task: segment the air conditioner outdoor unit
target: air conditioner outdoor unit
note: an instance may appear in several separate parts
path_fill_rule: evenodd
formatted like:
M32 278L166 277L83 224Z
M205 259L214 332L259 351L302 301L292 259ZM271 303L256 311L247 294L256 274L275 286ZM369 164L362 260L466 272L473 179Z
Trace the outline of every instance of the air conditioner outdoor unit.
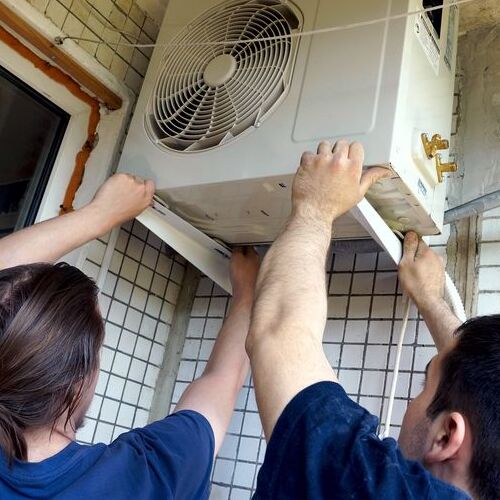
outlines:
M441 0L170 0L121 157L120 169L155 179L159 196L174 213L208 235L229 244L272 242L289 212L291 182L302 151L315 149L319 140L342 138L361 141L366 149L366 166L383 165L392 169L394 176L373 186L367 198L389 226L403 231L412 228L423 234L437 234L441 231L446 187L437 177L436 158L428 159L422 143L422 133L449 138L453 103L458 14L457 7L406 16L410 12L444 4ZM366 238L367 230L348 214L337 224L335 238ZM311 35L306 32L332 27L343 28Z

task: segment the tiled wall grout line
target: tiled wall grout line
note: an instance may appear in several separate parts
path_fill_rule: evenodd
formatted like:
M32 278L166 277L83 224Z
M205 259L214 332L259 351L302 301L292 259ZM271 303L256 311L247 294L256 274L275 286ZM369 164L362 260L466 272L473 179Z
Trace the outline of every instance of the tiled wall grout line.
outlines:
M104 400L109 381L110 375L107 375L108 379L107 379L103 393L103 398L100 405L99 411L97 417L97 422L93 432L92 441L93 443L95 440L99 422L101 418L102 407ZM116 357L116 350L114 351L110 367L111 369L113 365ZM107 321L111 310L112 300L111 300L109 309L108 309L105 320ZM118 278L113 287L113 292L112 296L114 296L118 282ZM121 329L118 339L118 345L119 345L123 329ZM120 273L124 263L124 258L120 264ZM129 232L127 239L127 247L131 236ZM99 377L101 376L99 373Z
M121 394L120 400L121 402L118 408L118 411L115 418L115 427L116 427L119 414L121 408L126 386L126 384L124 384ZM132 359L128 367L127 373L125 378L128 380L130 376L130 373L132 365ZM132 354L135 352L139 336L136 336L132 350ZM140 331L143 321L145 315L141 315L141 319L139 323L138 330ZM142 383L139 391L138 402L139 403L143 388L143 384ZM143 247L141 254L141 261L142 261L146 247L146 243ZM128 303L126 310L125 316L125 320L126 320L130 306ZM133 418L132 422L135 420L137 412L137 406L134 410ZM148 293L150 291L153 283L153 278L149 287ZM158 261L159 257L159 252L155 263L159 262ZM127 243L127 249L130 242L130 237ZM146 372L146 369L145 367L143 380ZM140 266L138 268L137 275L139 272ZM136 222L133 223L136 224ZM117 282L118 285L118 279Z
M368 345L368 339L370 328L371 318L373 310L373 298L375 294L375 290L377 279L377 267L375 264L375 270L373 274L373 280L371 289L371 293L369 307L369 314L367 324L364 344L362 358L362 366L364 367L366 364L366 357ZM356 398L356 402L360 403L360 399L362 394L362 387L363 379L366 373L363 369L360 376L358 385L358 389ZM378 262L378 254L375 261Z
M356 256L355 254L353 259L350 279L349 284L349 289L347 295L347 302L345 314L345 319L348 316L351 302L352 290L353 283L354 277L354 272L356 265ZM343 366L342 359L345 344L345 340L347 328L347 321L348 320L344 319L344 323L343 327L342 338L340 345L339 359L338 363L337 374L337 378L340 379L340 368ZM333 257L333 262L335 265L336 256Z
M393 300L392 315L390 333L389 342L389 346L385 363L386 369L382 391L382 403L380 407L379 416L379 427L385 425L384 411L386 398L385 397L387 391L389 370L391 355L392 346L394 342L395 326L395 319L397 311L397 289ZM379 255L377 255L376 268L378 270L379 259Z

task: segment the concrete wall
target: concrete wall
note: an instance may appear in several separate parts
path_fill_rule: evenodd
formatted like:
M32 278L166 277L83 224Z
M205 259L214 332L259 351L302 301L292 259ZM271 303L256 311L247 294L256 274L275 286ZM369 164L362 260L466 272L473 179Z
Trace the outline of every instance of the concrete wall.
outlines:
M449 205L454 206L491 192L500 189L500 26L471 30L459 38L459 68L457 78L458 99L457 122L455 141L455 156L460 168L458 174L451 178L449 184ZM473 313L480 314L500 313L500 208L483 213L477 220L477 227L469 233L458 228L458 240L470 238L471 246L476 248L476 255L467 255L468 265L473 268L467 279L474 288ZM458 245L455 249L463 252L468 245Z
M487 193L500 189L500 25L490 28L473 30L461 37L459 43L459 113L458 132L456 140L456 157L460 168L459 173L451 178L449 193L449 205L455 206Z

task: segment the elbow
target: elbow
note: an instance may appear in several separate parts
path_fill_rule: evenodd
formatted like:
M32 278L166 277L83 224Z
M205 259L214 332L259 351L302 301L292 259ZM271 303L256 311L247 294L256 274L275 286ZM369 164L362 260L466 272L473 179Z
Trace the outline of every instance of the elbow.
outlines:
M250 362L263 350L269 349L272 345L279 344L281 341L283 336L281 333L280 329L271 325L261 325L251 324L246 340L245 345L246 352Z
M252 359L252 353L253 353L256 341L256 337L253 329L251 327L246 338L245 345L246 352L250 360Z
M248 334L246 338L245 345L246 352L250 361L255 353L265 341L269 336L264 333L265 331L269 332L271 329L266 329L260 328L257 324L253 323L250 326Z

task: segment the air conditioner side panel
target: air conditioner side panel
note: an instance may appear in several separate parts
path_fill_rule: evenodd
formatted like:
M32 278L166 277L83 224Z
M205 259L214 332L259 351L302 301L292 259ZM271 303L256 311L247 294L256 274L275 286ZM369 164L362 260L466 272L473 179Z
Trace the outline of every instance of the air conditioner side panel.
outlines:
M432 56L424 50L416 34L416 29L422 29L420 17L412 16L407 21L402 77L398 95L397 110L392 142L391 162L415 200L435 223L438 230L442 229L442 224L446 192L446 182L438 183L435 160L427 159L422 145L421 134L426 132L430 138L437 133L446 139L450 139L455 80L456 50L458 34L458 11L457 6L444 10L440 42L440 53L436 61L431 63ZM417 10L421 8L421 0L411 0L410 10ZM441 151L443 162L448 160L448 151ZM448 49L448 60L444 60Z

